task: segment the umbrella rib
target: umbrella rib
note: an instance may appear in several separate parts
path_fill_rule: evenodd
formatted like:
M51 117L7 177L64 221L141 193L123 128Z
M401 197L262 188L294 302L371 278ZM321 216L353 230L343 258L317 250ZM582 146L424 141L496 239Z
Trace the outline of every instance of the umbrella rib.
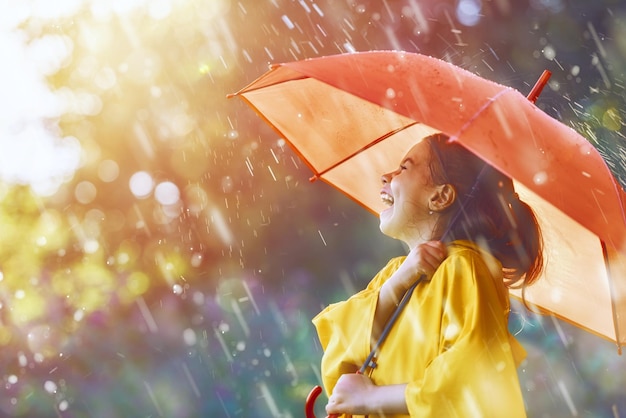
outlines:
M309 76L302 74L299 76L290 78L286 80L279 80L265 84L265 83L258 84L263 80L268 78L281 68L285 68L283 64L274 64L269 67L271 71L263 75L252 82L238 91L234 93L230 93L225 96L229 99L238 96L242 97L246 93L264 89L273 86L289 82L294 81L310 78Z
M275 131L278 135L286 140L290 144L293 151L309 168L309 169L315 173L314 178L320 177L315 168L303 154L297 149L283 132L261 112L250 100L245 97L246 96L240 95L241 99L250 106L265 123Z
M309 179L312 182L318 179L325 174L359 154L363 152L382 141L408 128L418 124L419 123L415 121L411 123L386 133L386 134L370 142L364 146L325 169L317 173Z

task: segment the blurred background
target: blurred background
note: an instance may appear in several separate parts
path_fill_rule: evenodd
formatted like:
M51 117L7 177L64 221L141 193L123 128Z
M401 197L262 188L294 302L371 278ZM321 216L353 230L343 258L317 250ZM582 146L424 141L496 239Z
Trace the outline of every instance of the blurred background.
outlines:
M0 0L0 216L0 417L301 417L305 396L319 380L320 348L310 320L321 308L362 288L390 257L405 253L401 245L380 235L376 219L322 182L309 183L309 170L241 100L225 98L265 72L269 64L352 51L403 49L444 59L485 77L527 93L545 68L554 74L537 103L544 111L579 131L598 148L622 185L626 184L625 130L626 40L626 4L619 0L59 0ZM626 417L626 361L613 344L550 317L535 317L516 302L510 325L530 353L519 372L529 417Z

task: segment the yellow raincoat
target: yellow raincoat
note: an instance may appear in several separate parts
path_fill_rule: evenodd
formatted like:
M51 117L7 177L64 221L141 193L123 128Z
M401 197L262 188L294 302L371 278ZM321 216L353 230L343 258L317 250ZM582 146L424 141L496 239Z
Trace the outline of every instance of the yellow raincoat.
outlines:
M377 365L369 374L375 385L407 384L405 395L410 417L464 418L471 417L517 418L526 416L516 368L525 356L524 350L508 331L509 294L504 285L499 261L469 241L457 241L448 247L448 255L430 280L419 284L382 346L376 358ZM376 275L365 289L345 301L330 305L313 319L324 351L322 362L322 377L327 393L331 393L339 377L345 373L352 373L359 369L371 350L371 331L379 291L382 285L402 263L405 257L393 259Z

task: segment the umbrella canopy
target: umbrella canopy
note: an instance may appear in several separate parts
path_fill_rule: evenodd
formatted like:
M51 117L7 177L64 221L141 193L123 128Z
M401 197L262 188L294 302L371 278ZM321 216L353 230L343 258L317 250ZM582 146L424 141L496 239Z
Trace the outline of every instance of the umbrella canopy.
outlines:
M377 51L330 56L276 65L255 81L234 95L242 98L284 138L319 178L337 188L375 214L385 208L379 196L381 174L394 170L403 156L419 139L436 132L444 133L513 179L518 193L536 211L544 234L546 266L541 281L526 290L526 301L540 309L615 342L619 348L626 343L626 195L593 145L575 131L544 113L518 91L487 80L442 60L418 54L393 51Z

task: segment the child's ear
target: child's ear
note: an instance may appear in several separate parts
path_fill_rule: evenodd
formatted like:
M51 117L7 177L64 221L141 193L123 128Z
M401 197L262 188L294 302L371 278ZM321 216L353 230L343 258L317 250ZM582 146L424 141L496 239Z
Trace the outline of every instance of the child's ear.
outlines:
M448 184L444 184L436 187L435 191L431 196L429 202L429 209L435 212L440 212L446 209L454 203L456 199L456 191L453 185Z

